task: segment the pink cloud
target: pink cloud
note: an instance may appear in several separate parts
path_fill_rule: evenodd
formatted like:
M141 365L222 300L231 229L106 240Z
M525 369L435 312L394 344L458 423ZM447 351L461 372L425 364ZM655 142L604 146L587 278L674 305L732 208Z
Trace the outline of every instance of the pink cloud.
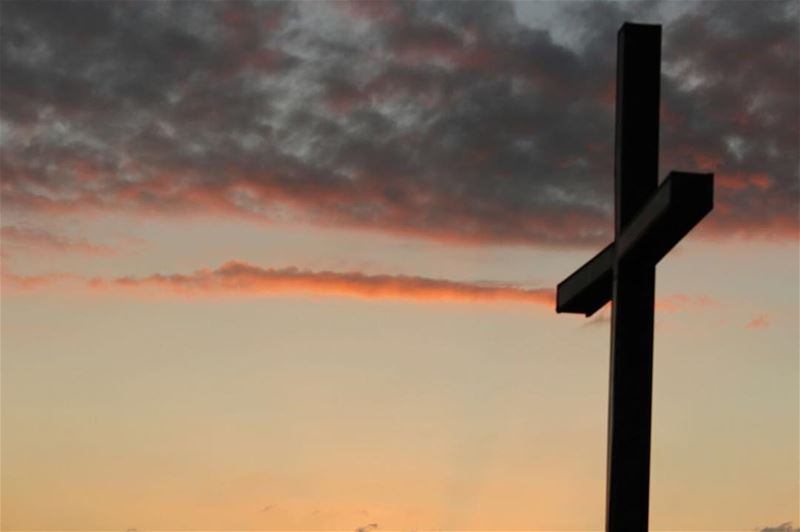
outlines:
M207 297L231 296L258 297L293 293L377 299L421 301L485 302L496 301L530 303L554 308L554 289L528 289L510 285L455 281L417 276L395 275L373 275L355 271L343 272L302 270L294 267L278 268L266 268L238 261L230 261L215 269L203 268L188 274L155 274L138 277L101 277L89 278L66 274L47 274L31 276L19 275L9 272L3 272L3 281L13 288L23 290L34 290L65 282L77 282L84 287L96 292L135 292L150 296Z
M703 309L716 306L717 302L712 298L706 295L702 295L692 296L680 293L676 293L668 296L657 298L655 304L657 310L665 312L677 312L698 309Z
M264 297L287 294L304 294L328 296L343 296L367 299L402 300L422 302L444 301L470 303L491 302L514 302L532 304L555 310L555 290L551 288L525 288L509 284L460 281L406 275L368 274L358 271L315 271L293 267L267 268L239 261L230 261L217 268L201 268L190 273L154 274L143 276L99 277L89 278L64 273L27 276L4 272L2 279L15 289L33 290L64 283L77 284L96 293L125 293L142 295L148 297ZM665 312L681 312L706 308L716 305L716 301L706 295L694 296L673 294L656 299L656 309ZM602 321L609 321L610 306ZM762 325L758 322L753 327Z
M4 268L1 276L3 288L6 289L11 288L18 291L33 291L65 282L85 282L85 280L79 276L67 273L49 273L37 275L20 275L7 271Z
M88 281L89 286L97 290L154 290L182 296L213 296L220 295L263 296L288 293L303 293L377 299L397 299L419 301L458 301L462 302L513 301L549 306L554 306L554 291L550 289L528 289L512 286L454 281L415 276L393 275L371 275L360 272L339 272L302 270L294 267L280 268L266 268L237 261L230 261L215 269L201 269L189 274L152 275L140 277L95 278Z
M764 329L772 325L772 321L770 315L767 313L763 313L756 316L751 320L745 324L745 328L753 330Z

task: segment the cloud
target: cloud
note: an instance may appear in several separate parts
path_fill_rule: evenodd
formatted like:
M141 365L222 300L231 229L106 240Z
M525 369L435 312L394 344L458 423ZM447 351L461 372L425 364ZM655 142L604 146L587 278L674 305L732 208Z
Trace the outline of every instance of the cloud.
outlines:
M763 313L756 316L747 323L746 323L744 328L754 330L764 329L772 325L772 321L770 315L766 313Z
M115 293L162 297L265 297L287 294L305 294L321 296L341 296L365 299L400 300L420 302L458 302L465 303L510 302L531 304L555 310L555 290L548 288L524 288L513 284L487 281L470 282L405 275L368 274L357 271L338 272L330 271L315 271L293 267L267 268L239 261L229 261L216 268L202 268L190 273L154 274L144 276L88 277L66 273L45 274L26 276L3 270L3 281L7 286L20 290L30 290L67 285L96 293ZM679 312L709 308L718 304L707 296L687 296L683 294L673 294L656 299L656 311ZM583 325L589 327L610 324L610 308ZM755 327L766 326L766 315L754 320Z
M800 528L793 528L793 524L790 520L789 522L785 522L778 525L774 527L766 527L761 529L760 532L796 532L800 531Z
M43 288L66 283L76 282L85 284L85 279L77 275L66 273L50 273L35 275L21 275L8 271L5 267L2 270L2 283L5 288L12 288L18 290L27 291L38 290Z
M267 268L239 261L230 261L216 268L203 268L190 273L154 274L143 276L88 277L67 273L20 275L4 269L2 276L4 287L22 291L35 291L47 288L68 287L75 290L98 294L107 293L163 298L191 298L266 297L290 294L303 294L315 296L351 297L361 299L396 300L424 303L451 302L471 304L494 302L509 302L535 305L555 310L555 290L548 288L525 288L507 283L483 281L475 282L456 281L418 276L369 274L357 271L340 272L328 271L315 271L293 267L279 268ZM683 312L707 309L719 304L707 296L688 296L681 293L656 298L655 309L659 312ZM584 322L582 327L608 326L611 322L611 306L607 310ZM745 326L752 329L767 327L769 323L768 315L760 315ZM266 505L264 512L272 508Z
M445 280L422 277L397 275L370 275L359 272L340 272L303 270L293 267L275 269L261 267L232 260L215 269L201 269L190 274L152 275L140 277L95 278L88 281L91 287L98 290L152 290L185 296L237 295L260 296L287 293L303 293L346 296L376 299L401 299L419 301L460 301L465 302L512 301L551 306L555 304L553 289L525 289L509 285L503 286Z
M712 298L705 295L693 296L680 293L676 293L668 296L657 298L655 302L655 306L656 310L666 312L678 312L693 309L703 309L717 306L718 302Z
M701 310L717 307L719 304L716 300L706 295L699 295L693 296L680 293L676 293L655 298L655 312L661 312L674 313ZM582 326L588 328L593 328L599 326L610 326L612 319L613 303L610 303L598 312L595 316L588 320L584 321Z
M464 282L415 276L393 275L371 275L358 272L339 272L302 270L294 267L280 268L265 268L237 261L230 261L215 269L201 269L189 274L156 274L140 277L100 277L88 278L63 273L26 276L3 271L3 280L11 287L26 290L36 289L64 282L75 283L96 291L134 292L185 297L242 296L266 296L290 293L299 293L377 299L395 299L417 301L448 301L471 302L510 301L554 307L554 291L550 289L529 289L497 283Z
M288 221L364 229L451 242L506 243L557 246L596 246L611 239L615 48L617 30L622 20L654 17L655 4L569 3L558 20L581 36L579 47L560 44L549 30L535 30L521 24L507 2L246 2L224 3L150 2L23 2L5 1L0 41L2 194L4 208L43 216L69 212L128 212L135 215L240 217L265 222ZM795 2L698 3L665 28L661 168L717 172L717 208L701 228L706 236L798 237L798 64Z
M47 251L79 253L97 256L114 254L114 250L107 246L92 243L85 239L71 237L36 228L10 225L0 228L0 236L4 246L10 245L27 249Z

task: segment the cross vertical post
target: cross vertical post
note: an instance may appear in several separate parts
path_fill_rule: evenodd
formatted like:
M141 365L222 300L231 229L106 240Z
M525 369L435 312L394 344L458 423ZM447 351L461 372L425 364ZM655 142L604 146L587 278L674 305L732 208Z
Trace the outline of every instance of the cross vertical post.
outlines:
M613 274L613 300L608 425L606 523L606 531L647 531L648 523L654 315L655 264L641 264L618 259ZM615 239L618 240L635 215L643 208L658 187L659 106L661 26L624 24L618 34L615 164Z
M615 240L557 286L556 312L581 313L589 317L609 301L613 301L608 422L606 532L646 532L648 527L653 363L653 346L655 275L656 264L713 208L713 175L672 171L659 186L658 179L659 114L661 26L624 23L618 34L615 158Z

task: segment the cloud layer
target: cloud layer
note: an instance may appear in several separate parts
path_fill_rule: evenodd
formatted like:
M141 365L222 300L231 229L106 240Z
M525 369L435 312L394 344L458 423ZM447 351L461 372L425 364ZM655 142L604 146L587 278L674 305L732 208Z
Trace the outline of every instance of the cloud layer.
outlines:
M8 2L3 3L0 62L2 85L0 140L3 208L39 216L70 212L123 212L177 216L212 214L271 222L298 222L362 228L446 241L546 245L596 245L610 239L613 160L613 101L616 31L621 21L653 18L653 4L568 3L557 22L579 36L574 47L559 43L551 32L522 26L507 2ZM798 236L798 53L797 3L700 2L665 28L662 122L662 169L712 170L717 173L717 209L704 226L708 235Z

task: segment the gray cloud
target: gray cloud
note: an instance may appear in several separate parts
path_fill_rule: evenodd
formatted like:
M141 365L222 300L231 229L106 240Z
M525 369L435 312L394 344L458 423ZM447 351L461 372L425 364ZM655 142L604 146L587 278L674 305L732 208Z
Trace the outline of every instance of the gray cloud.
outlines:
M0 112L4 208L42 213L93 209L171 215L211 212L270 221L289 218L313 223L374 229L442 240L557 245L596 245L610 238L613 135L613 91L616 31L623 20L655 17L653 4L568 3L562 20L580 35L578 47L560 45L549 32L520 25L510 4L503 2L262 2L258 3L120 2L3 2ZM798 187L798 37L796 3L700 2L665 28L661 169L712 170L718 173L717 210L704 225L707 234L796 235Z
M760 532L796 532L800 531L800 528L794 528L792 522L786 522L773 527L766 527L761 529Z

